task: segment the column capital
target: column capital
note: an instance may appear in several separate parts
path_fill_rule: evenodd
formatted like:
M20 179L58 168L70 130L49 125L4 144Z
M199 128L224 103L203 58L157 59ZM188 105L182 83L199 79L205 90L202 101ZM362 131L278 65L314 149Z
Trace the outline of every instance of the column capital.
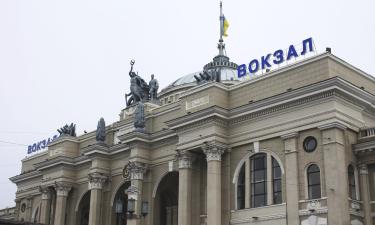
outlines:
M103 188L103 184L108 180L108 176L105 175L101 173L97 172L93 172L88 175L89 182L88 185L89 190L97 189L101 189Z
M147 165L143 163L139 162L129 161L127 165L125 165L123 172L123 177L127 180L143 180L144 178L144 174L146 173L147 169Z
M212 141L210 142L204 142L202 146L201 147L204 153L205 155L206 153L206 158L208 162L211 161L221 161L221 156L225 151L229 147L224 144L218 142Z
M192 167L192 163L195 157L194 156L191 152L187 151L183 152L182 151L178 151L176 155L176 159L178 160L179 164L179 169L191 169Z
M46 186L39 186L39 190L42 195L42 200L47 200L51 199L51 188Z
M71 190L72 186L71 184L64 182L55 182L55 185L54 186L56 191L56 195L59 196L67 197L70 190Z
M362 175L368 175L368 169L367 164L361 164L358 166L359 170L359 174Z

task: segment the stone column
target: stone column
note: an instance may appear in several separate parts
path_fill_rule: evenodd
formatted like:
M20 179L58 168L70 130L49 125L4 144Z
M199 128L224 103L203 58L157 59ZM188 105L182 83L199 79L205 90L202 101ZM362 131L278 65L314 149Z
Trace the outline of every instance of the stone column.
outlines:
M299 215L299 197L298 166L297 162L298 158L297 159L298 147L298 133L291 133L281 137L284 141L285 164L286 194L287 219L287 224L300 224Z
M224 152L226 148L224 145L219 144L215 142L211 142L209 143L205 143L202 147L204 154L206 154L207 164L207 225L221 225L221 206L222 208L221 201L221 156Z
M359 167L360 181L361 195L361 199L363 203L364 219L365 225L372 225L371 209L370 198L370 189L369 184L368 169L366 164L361 164Z
M25 221L28 221L33 222L32 219L32 211L33 197L30 196L26 198L26 216Z
M324 168L320 168L321 177L324 173L326 188L326 192L328 211L328 224L333 225L349 225L350 221L348 195L348 181L346 161L345 142L345 136L344 134L346 127L338 123L334 123L319 127L321 130L323 149L323 161Z
M107 176L97 172L96 172L89 174L89 181L88 188L90 191L90 204L89 221L89 225L100 225L102 216L101 214L102 198L102 191L103 185L106 181L107 180Z
M20 202L21 204L21 199L15 199L16 206L15 211L15 220L20 220L19 215L21 205Z
M188 152L180 153L177 156L179 162L179 181L178 204L178 225L191 225L191 215L192 211L191 207L192 201L192 162L193 158L192 154Z
M131 185L126 192L128 195L128 199L135 199L135 210L132 217L130 215L128 218L128 225L139 225L141 222L141 215L142 199L143 201L142 195L143 183L144 175L146 171L146 165L142 163L138 162L129 162L128 168L130 176L131 181Z
M48 187L40 187L40 190L42 194L42 200L40 213L40 223L45 224L49 224L50 222L50 217L51 199L51 189Z
M55 183L56 195L56 203L55 212L54 225L65 225L66 210L67 204L67 198L68 194L72 187L72 186L66 183L61 182L57 182Z

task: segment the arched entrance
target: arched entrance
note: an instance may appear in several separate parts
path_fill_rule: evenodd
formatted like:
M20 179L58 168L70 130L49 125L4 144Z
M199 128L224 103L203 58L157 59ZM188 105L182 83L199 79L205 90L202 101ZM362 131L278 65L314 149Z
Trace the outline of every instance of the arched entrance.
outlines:
M155 214L154 219L155 225L177 225L178 221L178 194L179 176L178 172L171 172L166 174L163 178L159 184L155 198L154 209Z
M77 224L80 225L88 225L89 223L90 202L90 200L91 192L89 191L85 193L80 202L77 213Z
M121 185L121 186L118 190L115 196L113 204L112 211L114 215L112 224L119 225L127 225L127 203L128 197L126 193L125 195L125 190L129 188L130 184L130 182L125 182L125 183Z

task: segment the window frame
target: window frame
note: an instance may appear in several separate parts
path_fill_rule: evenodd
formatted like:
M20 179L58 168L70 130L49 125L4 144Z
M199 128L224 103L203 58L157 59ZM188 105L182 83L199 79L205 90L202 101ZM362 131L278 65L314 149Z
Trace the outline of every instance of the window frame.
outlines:
M317 199L321 199L322 197L322 188L321 175L321 171L319 165L315 163L312 163L308 165L306 169L306 173L307 189L307 199L312 200ZM319 176L319 183L317 184L310 184L310 175L316 174L316 172ZM312 188L315 187L319 187L319 197L317 198L313 198L313 194L312 193L313 189ZM316 166L318 170L319 171L315 171L309 172L309 170L312 166Z

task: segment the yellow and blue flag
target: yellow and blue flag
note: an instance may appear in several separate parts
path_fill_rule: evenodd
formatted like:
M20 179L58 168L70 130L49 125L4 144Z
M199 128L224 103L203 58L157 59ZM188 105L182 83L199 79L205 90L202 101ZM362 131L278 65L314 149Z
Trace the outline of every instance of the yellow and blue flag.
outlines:
M224 15L222 18L223 19L222 26L223 26L222 30L223 32L223 36L227 37L228 36L227 31L229 26L229 22L228 21L225 17Z

